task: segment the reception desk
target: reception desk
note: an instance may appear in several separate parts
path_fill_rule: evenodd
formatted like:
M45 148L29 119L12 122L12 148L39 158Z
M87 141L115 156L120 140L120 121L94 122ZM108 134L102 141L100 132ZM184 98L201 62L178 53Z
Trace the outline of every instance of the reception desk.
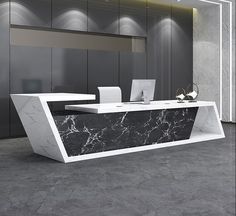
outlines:
M12 95L12 98L35 153L66 163L89 159L141 151L211 140L225 138L224 134L216 106L214 102L178 103L175 101L154 101L147 105L139 103L123 103L101 104L84 104L72 105L68 102L64 110L58 111L54 111L49 108L48 102L53 101L71 101L92 100L96 99L94 95L70 94L38 94L32 95Z

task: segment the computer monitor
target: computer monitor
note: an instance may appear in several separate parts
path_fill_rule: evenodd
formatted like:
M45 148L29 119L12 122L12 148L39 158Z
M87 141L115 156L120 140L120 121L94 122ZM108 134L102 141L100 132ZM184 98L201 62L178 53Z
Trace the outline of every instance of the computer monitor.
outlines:
M131 102L136 101L141 102L139 101L144 101L144 103L150 103L148 102L154 99L154 95L155 89L156 80L152 79L133 79L132 82L131 93L130 100Z

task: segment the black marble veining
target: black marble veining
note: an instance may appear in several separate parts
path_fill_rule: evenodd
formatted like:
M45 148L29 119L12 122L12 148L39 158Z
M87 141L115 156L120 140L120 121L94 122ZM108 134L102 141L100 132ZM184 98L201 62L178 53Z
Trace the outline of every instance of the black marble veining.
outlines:
M113 150L135 147L180 140L189 139L197 112L198 107L192 108L169 109L149 111L129 112L102 114L82 114L60 115L54 115L53 117L68 155L69 156L74 156Z

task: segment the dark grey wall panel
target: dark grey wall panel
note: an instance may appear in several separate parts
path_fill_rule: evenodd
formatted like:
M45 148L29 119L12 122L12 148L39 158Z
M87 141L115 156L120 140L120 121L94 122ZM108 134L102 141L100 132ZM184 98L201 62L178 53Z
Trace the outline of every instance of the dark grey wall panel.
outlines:
M11 3L11 24L20 25L30 26L43 27L51 27L51 0L12 0Z
M172 69L172 98L175 98L177 88L186 88L188 84L193 83L193 35L192 26L193 20L192 13L192 9L172 8L172 63L171 61Z
M52 27L54 28L61 29L74 30L83 31L87 31L87 0L52 0Z
M52 91L62 93L60 92L79 93L87 93L87 50L70 49L66 49L54 48L52 50ZM65 105L69 102L58 102L56 103L51 103L51 109L55 111L59 110L63 110ZM72 104L72 102L69 103Z
M137 36L146 36L146 14L147 10L146 5L146 1L128 0L120 0L120 34L124 35Z
M104 1L98 0L88 0L88 31L93 32L109 33L118 34L119 32L118 26L119 24L118 17L119 19L119 1L117 0Z
M97 87L100 86L116 86L119 84L118 81L118 71L119 73L118 66L118 52L93 51L88 51L88 93L95 93L98 95ZM97 97L97 102L99 98Z
M9 136L9 2L4 0L0 0L0 120L1 118L0 125L0 138L7 137Z
M13 93L32 93L51 92L51 48L37 48L29 47L11 46L11 60L10 77L11 81L10 92ZM24 131L19 119L18 115L15 110L13 103L11 103L11 136L15 136L24 135Z
M68 92L97 93L97 86L111 86L120 85L123 93L123 100L128 101L130 96L131 80L135 78L155 78L157 82L156 95L155 99L170 99L175 97L176 88L185 87L192 82L192 10L188 10L157 5L149 3L146 9L146 1L127 0L111 0L107 1L93 0L11 0L11 24L30 26L85 31L102 33L121 34L133 36L147 36L147 53L125 53L98 51L92 51L56 48L39 48L15 46L11 46L11 55L9 61L9 26L8 1L0 0L0 89L0 116L1 120L0 127L0 137L9 136L9 126L11 135L16 136L23 135L24 132L12 102L9 109L9 93L52 92ZM9 63L10 65L10 80L9 77ZM9 88L9 79L11 84Z
M130 96L132 79L145 79L147 78L146 67L146 53L126 53L122 52L121 54L120 52L120 86L122 90L123 101L130 101Z
M148 13L148 29L147 44L148 66L148 78L156 79L155 99L171 99L171 16L171 7L155 5L153 4L149 4Z
M55 92L63 92L82 93L86 93L87 91L87 50L67 49L54 48L53 50L52 48L52 91Z

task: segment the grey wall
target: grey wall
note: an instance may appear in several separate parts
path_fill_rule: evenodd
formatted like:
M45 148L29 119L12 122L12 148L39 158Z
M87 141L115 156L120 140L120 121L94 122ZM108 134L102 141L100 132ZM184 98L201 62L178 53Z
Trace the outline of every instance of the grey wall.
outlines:
M47 27L51 27L51 1L47 0L12 0L11 3L11 24L28 26Z
M220 53L219 44L220 39L219 34L219 10L217 6L213 6L199 9L194 12L194 64L194 82L197 83L200 89L199 100L210 100L215 101L220 113L220 62L219 51Z
M171 55L171 68L172 66L171 72L172 76L171 77L171 84L172 88L171 93L172 98L175 98L177 88L187 88L187 86L192 84L193 76L193 34L192 27L193 23L192 14L192 10L176 8L172 8L172 29L171 44L172 48Z
M119 32L118 26L119 10L119 1L117 0L104 1L96 0L88 0L88 31L90 32L94 32L109 33L118 34Z
M232 68L232 77L230 77L230 48L231 50L230 41L230 7L229 2L221 2L214 0L217 4L222 3L222 35L223 39L222 50L222 76L220 72L220 50L221 46L220 41L220 6L211 4L207 7L203 8L198 8L194 11L193 34L194 32L193 40L194 50L193 48L194 57L193 68L194 82L198 83L200 90L199 100L210 100L215 101L223 121L230 122L228 121L236 122L235 113L236 112L235 101L235 61L235 1L231 0L233 7L232 29L233 33ZM230 84L230 80L232 80L232 85ZM230 95L230 91L232 92L232 96ZM230 114L232 109L232 115ZM222 82L222 85L219 83Z
M52 0L52 26L53 28L62 29L74 30L83 31L87 31L87 2L86 0L79 0L81 1L75 0ZM73 10L70 9L73 4Z
M64 92L62 91L70 92L74 92L87 93L87 57L87 51L85 50L69 49L53 48L52 51L52 91L55 92Z
M11 46L10 59L11 59L10 68L10 94L21 93L34 93L41 92L45 93L47 92L51 92L51 49L49 48L21 47L23 46ZM10 105L10 135L13 137L23 135L24 131L17 113L15 109L14 105L11 100Z
M146 36L147 18L147 8L146 6L147 2L143 1L132 0L126 1L128 0L120 0L120 19L119 24L120 34L126 35L137 36Z
M171 31L172 27L171 12L171 7L165 6L161 7L157 5L153 4L149 6L148 21L147 47L148 62L147 66L148 70L148 78L153 78L157 80L157 86L155 95L157 99L171 99L171 88L172 90L171 81L171 51L172 53L171 46L171 42L172 38Z
M185 88L192 83L193 77L192 69L193 61L193 52L192 39L193 35L192 28L192 10L165 6L161 6L153 4L149 4L148 11L148 29L147 40L148 78L155 78L157 82L156 94L155 99L174 99L176 94L176 90L180 88Z
M96 93L97 95L98 96L97 87L100 86L118 86L119 84L118 77L119 75L118 58L119 53L117 52L94 51L93 51L88 51L88 93ZM97 96L96 101L97 103L99 98Z
M145 79L147 78L146 61L146 54L144 53L134 53L122 52L120 53L119 64L120 69L119 78L119 84L122 90L123 96L123 101L129 101L130 99L130 93L131 89L132 79Z
M11 6L11 21L8 20L8 6L0 5L0 16L5 18L0 20L0 30L5 33L0 35L1 85L0 98L3 102L0 106L2 118L0 137L17 136L24 135L24 131L14 107L9 98L9 93L50 92L68 92L97 93L97 86L108 85L119 85L122 89L124 101L129 101L132 78L157 78L157 86L155 99L173 99L176 88L185 86L192 81L192 10L185 10L157 5L142 1L113 0L108 2L97 0L13 0ZM147 47L145 53L97 51L73 49L17 46L10 45L10 56L9 52L9 32L10 24L31 27L38 27L42 29L56 29L100 33L141 37L145 38ZM52 105L55 109L64 107L60 105Z

